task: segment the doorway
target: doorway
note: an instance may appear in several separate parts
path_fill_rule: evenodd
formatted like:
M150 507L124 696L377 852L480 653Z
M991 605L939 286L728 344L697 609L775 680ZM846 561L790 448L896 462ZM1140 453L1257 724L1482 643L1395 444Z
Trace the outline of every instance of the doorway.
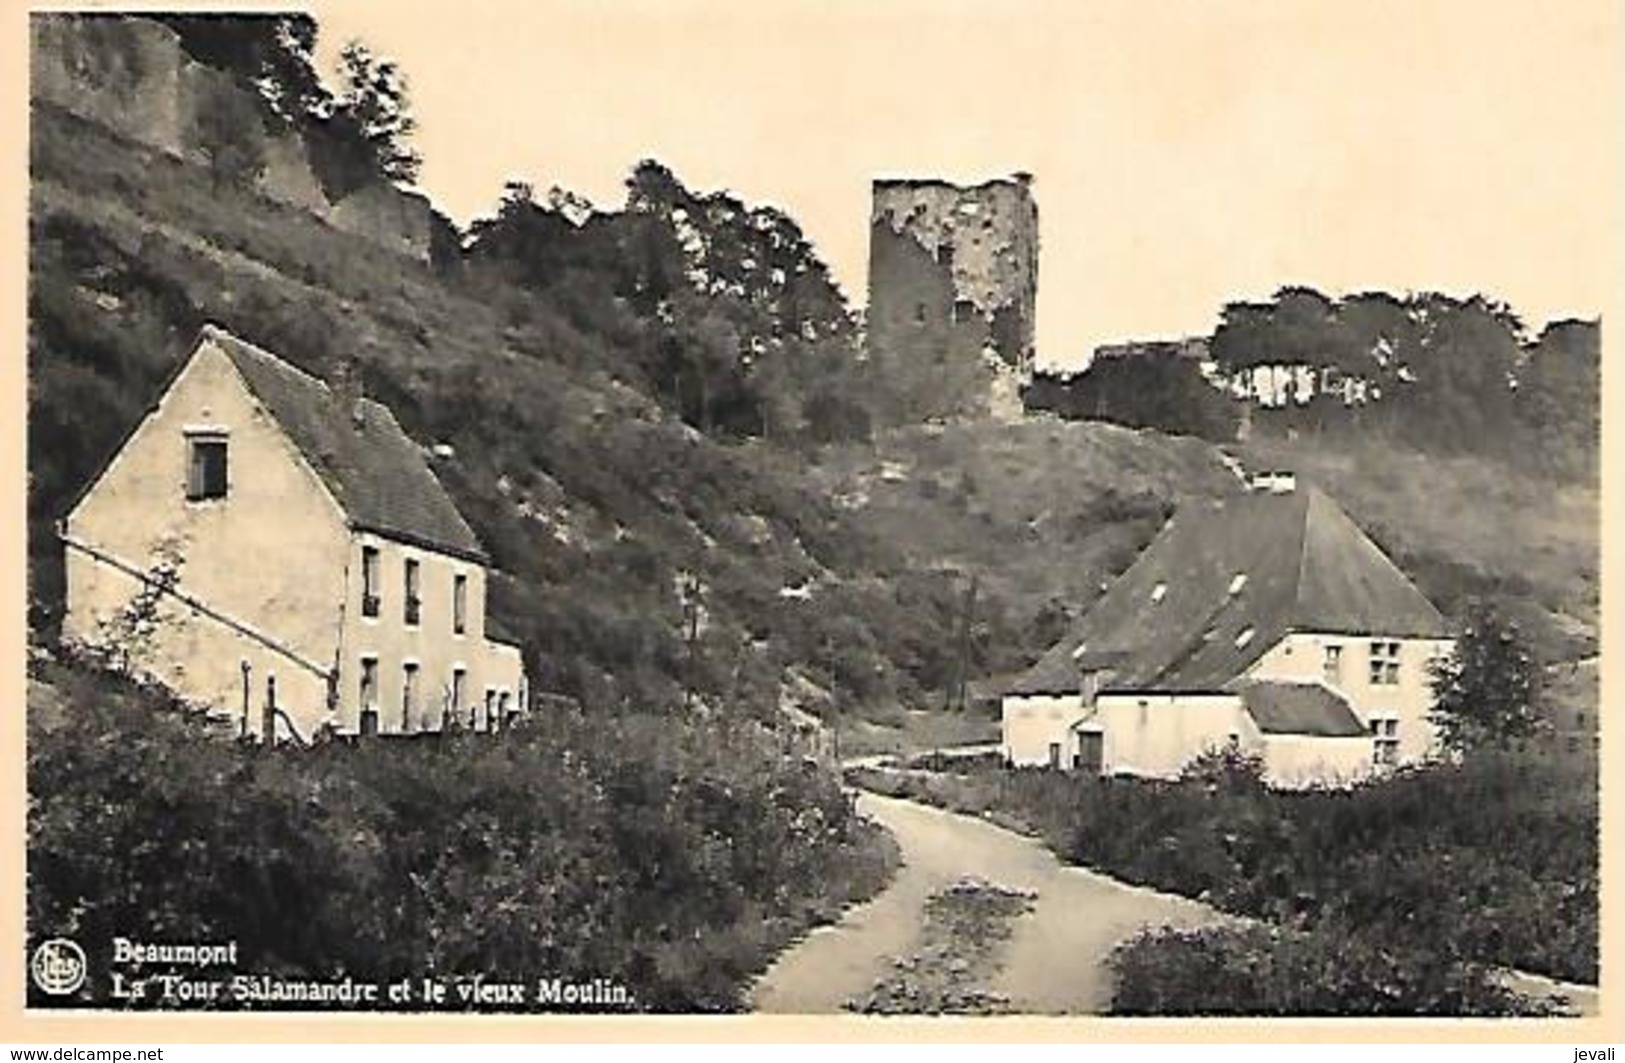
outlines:
M1099 731L1080 731L1076 733L1078 747L1074 759L1074 769L1098 775L1103 771L1103 733Z

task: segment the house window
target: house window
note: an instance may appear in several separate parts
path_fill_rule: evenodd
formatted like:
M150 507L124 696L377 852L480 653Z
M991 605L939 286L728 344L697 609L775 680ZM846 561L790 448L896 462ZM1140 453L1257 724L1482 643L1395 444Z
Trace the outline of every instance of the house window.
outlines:
M408 662L403 665L401 717L401 728L403 732L410 732L413 727L413 721L417 714L417 696L419 665L414 662Z
M378 687L378 663L375 657L363 657L360 662L359 701L363 712L376 711Z
M366 617L378 618L380 608L380 557L378 548L373 546L362 546L362 614Z
M410 558L405 560L404 577L405 586L404 605L404 622L409 626L415 626L420 622L421 612L420 583L420 562Z
M1370 657L1369 682L1373 685L1397 685L1399 681L1399 664L1400 642L1391 640L1375 640L1370 643Z
M1340 685L1342 681L1342 663L1343 647L1338 644L1329 644L1324 647L1323 675L1326 682L1332 685Z
M496 713L496 690L488 687L485 691L484 705L486 729L492 733L498 730L498 721Z
M228 488L228 447L226 438L218 434L192 434L187 436L188 460L187 499L197 501L226 497Z
M1397 765L1399 745L1397 730L1398 721L1394 719L1375 719L1370 722L1370 729L1374 740L1373 755L1373 763L1380 768L1390 768Z
M466 670L461 667L455 667L452 672L451 683L449 713L455 715L460 715L465 693L466 679Z
M466 630L467 578L463 573L454 575L452 608L453 632L457 634L464 634Z

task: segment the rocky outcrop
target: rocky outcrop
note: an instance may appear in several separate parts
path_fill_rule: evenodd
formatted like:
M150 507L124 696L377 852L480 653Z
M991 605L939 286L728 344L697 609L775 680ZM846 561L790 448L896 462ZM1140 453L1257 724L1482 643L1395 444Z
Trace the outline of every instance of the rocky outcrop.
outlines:
M117 15L36 14L31 17L31 96L109 128L132 140L181 157L203 159L199 147L199 119L206 102L239 93L250 106L241 109L248 114L258 109L251 90L230 75L189 58L174 31L150 19ZM377 180L330 200L313 165L307 140L298 131L260 128L244 128L242 136L260 138L266 164L255 182L258 191L269 198L310 211L335 227L424 262L430 257L431 207L426 197Z

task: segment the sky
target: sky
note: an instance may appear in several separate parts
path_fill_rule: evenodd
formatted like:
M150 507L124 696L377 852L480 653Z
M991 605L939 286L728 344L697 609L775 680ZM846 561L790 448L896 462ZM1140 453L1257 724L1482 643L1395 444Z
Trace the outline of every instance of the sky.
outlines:
M1226 301L1264 297L1284 284L1308 284L1334 294L1370 289L1482 292L1508 302L1536 327L1553 318L1600 316L1612 292L1621 175L1617 153L1619 4L1598 0L1535 4L1480 0L1070 0L536 0L394 0L386 3L317 3L325 59L352 36L400 62L409 79L426 193L459 223L492 211L507 178L572 188L604 206L619 206L629 168L645 156L666 162L692 190L729 189L748 202L778 204L801 223L857 307L865 301L870 181L877 176L918 176L973 182L1022 170L1032 173L1040 214L1039 363L1078 366L1098 343L1207 333Z

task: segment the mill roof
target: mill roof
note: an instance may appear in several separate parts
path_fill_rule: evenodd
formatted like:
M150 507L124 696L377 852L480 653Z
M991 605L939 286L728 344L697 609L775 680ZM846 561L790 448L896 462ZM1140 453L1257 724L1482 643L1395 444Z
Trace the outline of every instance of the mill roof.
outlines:
M1321 737L1363 737L1368 733L1345 698L1322 684L1269 681L1242 684L1238 689L1246 709L1261 731L1267 734L1286 734Z
M327 384L271 353L212 325L205 325L200 343L210 343L229 358L249 388L312 466L354 527L482 562L487 558L479 541L431 469L421 448L405 433L387 406L363 397L357 419Z
M1216 692L1241 675L1288 632L1301 631L1399 637L1440 637L1446 633L1443 618L1429 601L1333 500L1311 484L1285 492L1258 491L1181 506L1155 539L1088 612L1075 631L1010 684L1010 693L1059 693L1079 690L1083 670L1101 670L1101 689L1168 692Z

